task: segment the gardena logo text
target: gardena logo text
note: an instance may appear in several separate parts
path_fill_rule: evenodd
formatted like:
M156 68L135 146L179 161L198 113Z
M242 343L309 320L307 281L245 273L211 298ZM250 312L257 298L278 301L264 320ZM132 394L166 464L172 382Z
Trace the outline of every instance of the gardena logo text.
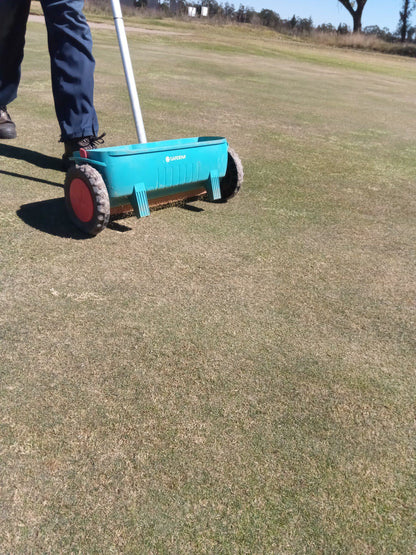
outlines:
M182 160L186 159L186 155L179 155L177 156L171 156L173 157L166 156L165 160L166 160L167 163L174 161Z

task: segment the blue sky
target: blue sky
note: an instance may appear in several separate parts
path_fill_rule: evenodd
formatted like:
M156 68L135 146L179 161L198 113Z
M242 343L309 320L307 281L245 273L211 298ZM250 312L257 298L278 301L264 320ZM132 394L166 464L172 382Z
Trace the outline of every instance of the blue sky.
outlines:
M241 3L247 6L253 7L257 12L264 8L271 9L278 13L283 19L291 18L294 14L299 17L306 18L311 16L315 25L322 23L331 23L336 26L340 23L346 23L352 28L352 18L345 8L342 6L338 0L228 0L237 7ZM363 13L363 26L372 25L377 25L382 28L387 27L393 32L396 28L399 20L399 12L404 0L368 0ZM415 16L412 21L416 20Z

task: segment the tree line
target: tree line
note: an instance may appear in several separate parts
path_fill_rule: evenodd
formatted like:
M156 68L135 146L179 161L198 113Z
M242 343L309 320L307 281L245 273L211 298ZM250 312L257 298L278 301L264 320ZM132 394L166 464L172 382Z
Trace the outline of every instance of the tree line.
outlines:
M278 13L270 9L263 9L257 12L253 7L242 4L237 8L233 3L214 0L133 0L133 4L139 8L150 8L156 5L167 15L171 15L172 11L177 14L185 16L188 12L188 7L196 7L197 16L201 14L202 7L208 7L208 17L217 20L261 25L282 33L297 34L308 34L314 32L345 34L352 32L361 32L365 34L374 35L388 42L402 41L416 42L416 26L411 24L411 16L416 6L416 0L403 0L403 4L399 14L397 28L393 33L387 28L381 28L376 25L362 27L362 18L367 0L333 0L340 2L351 15L353 22L352 30L346 23L342 23L336 27L328 22L315 27L311 18L302 18L295 15L289 19L282 19Z
M416 7L416 0L402 0L402 7L399 13L399 21L395 33L391 34L391 39L400 39L401 42L413 42L416 34L416 27L411 24L411 16ZM353 18L353 32L362 32L362 15L367 2L367 0L338 0L347 10ZM366 29L372 29L367 27Z

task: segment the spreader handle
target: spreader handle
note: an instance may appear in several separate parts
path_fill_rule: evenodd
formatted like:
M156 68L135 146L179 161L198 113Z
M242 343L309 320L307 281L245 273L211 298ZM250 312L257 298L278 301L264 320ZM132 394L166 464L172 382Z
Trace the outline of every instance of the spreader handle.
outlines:
M129 50L124 24L121 8L119 0L111 0L112 9L123 65L129 93L138 139L140 143L147 143L147 140L137 90Z

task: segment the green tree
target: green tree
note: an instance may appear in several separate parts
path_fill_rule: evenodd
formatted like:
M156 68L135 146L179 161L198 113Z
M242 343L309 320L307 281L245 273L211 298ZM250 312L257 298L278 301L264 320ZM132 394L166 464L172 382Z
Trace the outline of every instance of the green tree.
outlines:
M338 0L348 11L351 15L353 19L353 33L361 32L362 26L362 14L367 1L368 0Z
M346 23L340 23L337 29L337 34L342 35L347 35L350 31Z
M227 19L233 19L235 15L235 8L234 4L230 4L227 2L223 5L224 15Z
M334 33L336 32L336 28L330 23L324 23L317 26L316 29L317 32L326 33Z
M414 1L410 0L403 0L402 10L400 12L400 16L398 28L398 33L400 37L401 42L405 42L408 37L410 26L410 16L415 7Z
M280 17L277 13L272 10L268 9L262 9L260 13L259 12L259 17L262 25L269 27L276 28L277 28L281 21Z

